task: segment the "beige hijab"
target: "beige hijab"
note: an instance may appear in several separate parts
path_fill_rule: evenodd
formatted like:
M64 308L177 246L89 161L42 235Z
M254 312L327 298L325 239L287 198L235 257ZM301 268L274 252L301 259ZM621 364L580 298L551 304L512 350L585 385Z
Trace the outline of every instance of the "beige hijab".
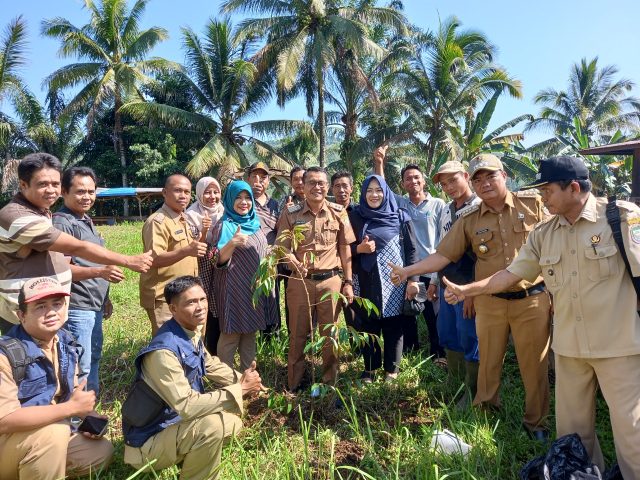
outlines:
M212 226L218 222L224 213L224 207L220 201L215 207L207 207L203 201L203 194L211 184L215 184L221 192L221 188L219 183L214 177L203 177L196 183L196 201L186 210L187 220L201 231L202 229L202 219L207 212L212 221ZM207 236L208 241L212 229L210 229Z

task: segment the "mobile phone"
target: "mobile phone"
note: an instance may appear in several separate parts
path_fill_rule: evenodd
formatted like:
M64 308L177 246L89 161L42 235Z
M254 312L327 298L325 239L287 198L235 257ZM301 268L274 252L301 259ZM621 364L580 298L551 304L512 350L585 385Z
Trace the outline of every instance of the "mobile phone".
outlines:
M106 433L108 424L108 419L92 416L87 416L78 427L78 431L85 432L98 436L102 436Z

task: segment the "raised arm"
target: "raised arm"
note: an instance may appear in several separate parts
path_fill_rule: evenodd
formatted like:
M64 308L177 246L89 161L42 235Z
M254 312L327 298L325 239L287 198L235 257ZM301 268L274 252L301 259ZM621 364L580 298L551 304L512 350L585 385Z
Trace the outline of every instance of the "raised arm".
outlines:
M470 297L485 294L490 294L502 292L506 290L521 281L523 279L505 269L497 272L490 277L465 285L458 285L451 282L445 277L442 278L447 288L445 295L445 299L450 303L456 303L463 300L466 297Z

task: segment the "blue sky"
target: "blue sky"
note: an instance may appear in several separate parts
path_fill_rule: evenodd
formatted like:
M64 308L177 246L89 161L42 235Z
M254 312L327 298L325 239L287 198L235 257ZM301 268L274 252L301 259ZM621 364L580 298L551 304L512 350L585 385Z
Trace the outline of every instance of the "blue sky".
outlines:
M600 65L617 64L620 76L640 84L640 30L636 24L640 14L640 2L636 0L619 0L612 3L599 0L554 0L522 1L490 0L482 2L475 0L404 0L405 12L410 21L425 29L436 29L440 20L455 14L466 28L482 31L498 48L497 61L507 69L512 76L522 81L524 90L524 100L501 99L494 117L494 127L523 113L535 114L540 110L532 101L533 96L543 88L564 89L568 79L570 66L584 57L591 59L598 55ZM3 29L10 19L22 14L28 22L30 64L22 73L32 90L44 99L42 80L54 70L73 60L57 58L57 41L39 37L41 19L63 16L76 25L87 23L88 15L81 0L0 0L0 24ZM199 33L209 17L218 15L220 0L151 0L148 6L141 26L159 25L169 30L170 39L160 45L153 53L177 61L182 61L180 26L189 26ZM263 110L263 118L304 118L306 114L301 102L292 102L282 110L274 105ZM525 141L526 145L547 138L546 134L529 134ZM640 88L635 88L634 94L640 97Z

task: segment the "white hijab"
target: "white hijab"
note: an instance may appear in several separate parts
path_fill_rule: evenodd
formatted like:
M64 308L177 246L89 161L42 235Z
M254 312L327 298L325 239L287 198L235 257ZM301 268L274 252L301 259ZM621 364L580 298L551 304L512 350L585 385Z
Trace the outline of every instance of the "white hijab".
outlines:
M212 226L218 222L224 213L224 207L221 201L213 207L207 207L203 201L203 194L211 184L215 184L221 192L220 183L214 177L203 177L196 183L196 201L186 210L187 220L201 231L202 229L202 219L207 212L212 222ZM211 233L211 228L207 235L208 237Z

